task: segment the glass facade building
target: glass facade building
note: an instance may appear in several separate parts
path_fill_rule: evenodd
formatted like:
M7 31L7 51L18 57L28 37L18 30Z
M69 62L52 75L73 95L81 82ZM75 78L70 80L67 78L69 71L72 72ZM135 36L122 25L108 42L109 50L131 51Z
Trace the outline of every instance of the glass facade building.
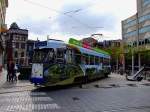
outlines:
M137 13L134 15L122 21L122 37L124 41L127 45L139 45L139 46L143 45L150 44L150 16L150 0L137 0ZM138 43L139 44L134 44L134 43Z

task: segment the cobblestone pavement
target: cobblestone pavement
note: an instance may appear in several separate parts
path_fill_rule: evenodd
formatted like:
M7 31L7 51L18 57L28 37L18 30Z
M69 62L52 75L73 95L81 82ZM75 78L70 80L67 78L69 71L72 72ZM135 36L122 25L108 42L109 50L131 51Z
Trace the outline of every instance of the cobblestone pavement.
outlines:
M88 83L88 84L81 86L84 88L95 88L93 87L100 88L110 88L114 87L112 88L117 87L137 87L150 86L150 81L145 80L139 81L141 82L135 81L127 81L125 77L126 76L124 76L117 74L112 73L108 78L92 82L93 83Z
M131 82L125 81L123 76L112 74L109 78L83 85L83 88L76 87L72 87L63 89L52 90L54 89L48 88L40 89L36 88L28 82L27 81L23 81L12 84L8 83L6 83L1 87L0 88L0 112L122 112L150 112L150 82L145 81L139 82Z

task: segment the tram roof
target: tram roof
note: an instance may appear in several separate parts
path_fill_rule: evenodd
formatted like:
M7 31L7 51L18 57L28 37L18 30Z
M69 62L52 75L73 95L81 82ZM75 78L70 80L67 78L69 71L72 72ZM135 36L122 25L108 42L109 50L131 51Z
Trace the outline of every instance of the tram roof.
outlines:
M82 53L88 54L91 55L98 56L99 57L110 58L110 55L109 55L102 53L97 52L93 50L88 49L83 47L77 46L78 45L68 44L76 48Z
M37 43L38 45L36 46L40 49L47 48L65 48L66 46L66 45L63 41L57 40L52 40L51 38L51 40L39 42Z

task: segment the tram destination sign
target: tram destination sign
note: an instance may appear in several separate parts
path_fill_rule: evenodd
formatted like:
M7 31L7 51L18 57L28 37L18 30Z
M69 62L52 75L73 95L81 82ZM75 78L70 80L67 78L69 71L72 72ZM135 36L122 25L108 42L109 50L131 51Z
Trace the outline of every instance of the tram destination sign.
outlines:
M47 46L47 41L40 41L42 42L37 42L35 45L35 47L40 47Z

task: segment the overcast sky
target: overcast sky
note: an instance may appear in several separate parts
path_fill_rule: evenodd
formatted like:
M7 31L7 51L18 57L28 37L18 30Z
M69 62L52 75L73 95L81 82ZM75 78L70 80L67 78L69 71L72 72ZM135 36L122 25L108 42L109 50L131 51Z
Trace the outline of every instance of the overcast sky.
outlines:
M123 20L136 13L136 0L9 0L9 6L7 9L6 22L8 25L8 29L12 22L16 22L20 28L29 30L29 39L36 39L45 40L47 39L47 35L49 35L49 38L53 38L62 40L67 41L70 37L78 39L85 38L83 37L88 37L92 34L99 33L104 35L105 36L99 38L106 39L120 39L121 37L121 20Z

